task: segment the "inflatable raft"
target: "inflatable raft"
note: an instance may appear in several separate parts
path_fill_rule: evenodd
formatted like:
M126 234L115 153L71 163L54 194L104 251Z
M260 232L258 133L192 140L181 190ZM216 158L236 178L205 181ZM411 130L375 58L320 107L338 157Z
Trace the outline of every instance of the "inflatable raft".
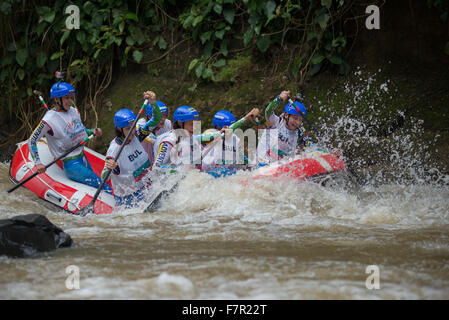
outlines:
M310 148L291 158L283 159L274 163L261 167L253 171L253 179L268 178L276 178L283 177L292 178L301 181L307 179L321 177L347 169L347 167L343 160L336 156L336 155L312 148Z
M67 178L62 169L62 162L58 161L47 169L45 173L39 174L24 184L24 186L39 197L69 212L76 214L78 210L90 203L97 189L81 183L76 182ZM35 166L30 154L27 141L19 143L10 165L9 173L9 177L12 182L17 184L31 175L36 171ZM113 211L115 204L114 196L102 191L95 204L95 213L109 213ZM94 172L99 176L103 168L105 159L104 156L84 146L84 151L89 162ZM50 152L45 139L38 140L37 146L42 163L47 164L55 159Z
M67 178L62 169L62 162L58 161L47 169L45 173L36 176L23 185L41 198L71 213L75 214L82 208L90 203L97 189L74 181ZM301 181L306 179L324 177L347 168L344 162L336 156L322 151L308 149L293 158L283 159L277 162L255 169L251 173L252 179L271 178L291 178ZM29 151L27 140L19 143L10 165L9 178L16 185L37 171ZM114 210L115 202L113 195L102 191L95 204L95 214L110 213ZM98 153L84 146L85 154L94 172L99 176L104 166L105 156ZM37 145L42 163L47 164L54 160L49 150L45 139L40 139ZM217 178L232 175L238 171L235 167L230 169L222 167L210 174ZM161 194L155 194L154 197L161 198ZM154 202L149 200L150 207Z

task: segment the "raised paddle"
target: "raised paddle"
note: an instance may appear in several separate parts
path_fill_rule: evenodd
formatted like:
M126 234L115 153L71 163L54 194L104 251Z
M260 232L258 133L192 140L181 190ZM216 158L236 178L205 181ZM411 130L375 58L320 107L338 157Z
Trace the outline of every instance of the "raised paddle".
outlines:
M95 136L93 133L92 135L83 140L78 144L71 148L66 152L45 166L46 169L58 161L62 159L76 149L82 146L93 137ZM16 185L12 188L6 191L10 193L18 188L39 174L39 172L37 171L30 176Z
M109 178L112 171L108 168L106 174L102 180L102 181L90 203L78 211L77 214L81 216L84 216L90 213L94 213L96 199L97 199L104 185ZM131 128L126 136L115 157L114 158L116 162L118 160L131 134L134 134L134 130L141 114L142 114L149 102L147 98L143 104L139 111L137 116L133 123Z
M47 110L48 110L48 107L42 96L42 93L40 91L36 90L33 91L33 92L37 97L38 95L38 97L40 101Z

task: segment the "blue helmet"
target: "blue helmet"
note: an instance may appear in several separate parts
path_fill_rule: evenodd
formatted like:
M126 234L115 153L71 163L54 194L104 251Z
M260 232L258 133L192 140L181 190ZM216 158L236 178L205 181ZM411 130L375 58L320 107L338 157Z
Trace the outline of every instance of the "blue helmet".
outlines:
M50 98L52 99L56 97L60 98L67 95L74 95L75 93L75 88L71 85L67 83L63 82L57 82L51 87L50 92Z
M307 115L307 111L304 105L301 103L297 101L295 101L293 106L290 102L285 106L284 111L287 114L291 114L298 115L303 117ZM299 111L297 110L298 108L299 110Z
M173 121L176 122L178 121L183 122L191 120L199 120L200 116L197 110L191 107L187 106L180 106L175 110L174 115Z
M228 111L224 110L221 110L216 113L213 118L213 125L214 127L219 126L217 127L222 128L225 126L229 126L236 121L236 119L232 113Z
M166 105L162 102L158 100L157 99L156 103L158 106L160 110L162 115L168 116L168 109ZM152 108L151 104L148 104L145 111L146 112L146 116L150 118L153 116Z
M124 128L132 124L136 118L136 116L131 110L127 109L120 109L115 113L114 118L114 123L115 127L120 128Z

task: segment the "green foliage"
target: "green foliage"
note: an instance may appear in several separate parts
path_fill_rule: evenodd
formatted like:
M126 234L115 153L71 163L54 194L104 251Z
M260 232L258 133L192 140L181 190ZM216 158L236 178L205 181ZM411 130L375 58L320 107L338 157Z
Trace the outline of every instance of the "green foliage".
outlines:
M161 26L170 27L162 13L164 1L149 2L113 0L85 1L80 0L69 3L62 0L29 2L17 0L5 0L0 5L1 36L2 61L0 65L0 87L5 94L0 98L0 104L3 109L8 108L10 115L20 119L28 129L23 134L29 134L30 128L36 125L36 120L28 115L31 110L40 108L39 103L32 95L33 89L38 89L46 93L56 80L52 75L57 70L67 70L67 80L81 92L85 93L82 105L89 106L95 117L90 117L94 126L98 119L98 109L101 104L101 94L110 83L114 65L126 66L130 61L137 63L142 62L146 43L150 42L152 35L159 31ZM80 28L68 30L66 24L69 15L64 12L70 3L79 7L80 19ZM167 48L167 42L159 33L152 44L163 50Z
M12 115L24 122L25 135L29 134L36 121L29 116L30 112L43 112L38 102L32 95L34 88L46 92L55 81L52 74L57 70L67 70L67 80L75 86L83 99L78 105L89 122L96 125L101 107L102 93L110 84L113 71L132 63L145 64L147 49L151 47L167 52L178 44L168 43L167 33L182 35L184 39L200 49L200 54L189 63L188 72L199 81L233 82L240 67L247 68L252 59L242 59L240 53L246 51L245 55L263 59L280 53L290 59L284 65L285 70L300 83L327 67L331 67L341 74L346 74L350 68L343 58L347 42L342 26L343 16L356 0L304 0L191 0L187 2L178 0L125 1L119 0L73 1L69 3L63 0L49 1L39 0L32 2L17 0L6 0L0 3L1 46L3 59L0 64L0 86L5 94L0 97L0 105ZM65 8L70 4L78 5L80 14L80 29L67 30Z
M189 66L189 71L198 79L217 81L222 81L217 76L220 69L225 66L225 61L232 58L229 54L229 47L231 43L240 42L241 47L231 51L236 52L249 48L253 48L264 54L275 48L290 48L293 52L291 59L292 63L290 73L302 83L308 76L316 74L326 65L332 65L341 74L347 74L350 66L343 60L343 51L347 42L346 37L338 26L344 11L351 6L353 1L349 0L296 1L290 0L283 1L237 0L215 0L211 1L201 0L194 0L192 5L178 17L187 37L191 37L202 45L202 55L192 61Z

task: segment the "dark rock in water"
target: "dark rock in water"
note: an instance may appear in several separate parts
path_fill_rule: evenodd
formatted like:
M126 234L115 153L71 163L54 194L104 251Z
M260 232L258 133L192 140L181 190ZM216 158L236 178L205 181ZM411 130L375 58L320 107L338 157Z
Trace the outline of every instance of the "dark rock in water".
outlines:
M73 242L70 236L61 229L52 224L45 216L38 214L29 214L25 215L16 216L10 219L0 220L0 255L6 255L12 257L28 257L40 252L45 252L64 247L68 247L72 246Z

